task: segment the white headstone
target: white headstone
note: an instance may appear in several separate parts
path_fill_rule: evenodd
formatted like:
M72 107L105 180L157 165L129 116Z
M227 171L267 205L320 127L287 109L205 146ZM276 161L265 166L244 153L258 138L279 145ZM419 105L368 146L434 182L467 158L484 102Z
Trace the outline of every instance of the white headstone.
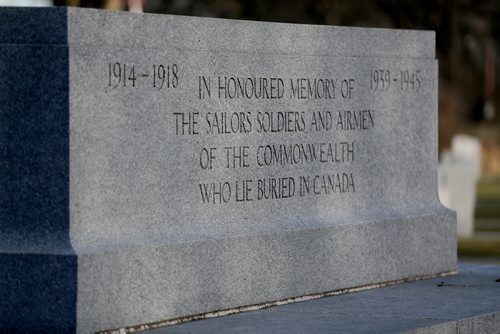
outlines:
M473 137L465 135L457 135L452 140L452 147L451 151L444 152L439 167L439 195L441 200L444 205L457 212L457 235L460 237L469 237L473 235L474 229L474 215L476 196L476 186L480 173L480 160L481 148L480 141Z

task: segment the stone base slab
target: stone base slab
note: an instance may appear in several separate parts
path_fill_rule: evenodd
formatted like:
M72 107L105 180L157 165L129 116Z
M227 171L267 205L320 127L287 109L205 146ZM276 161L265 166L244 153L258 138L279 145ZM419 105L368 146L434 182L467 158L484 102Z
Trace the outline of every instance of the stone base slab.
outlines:
M2 320L2 330L17 327L75 330L85 333L139 325L221 310L391 281L448 272L456 270L455 235L455 215L450 211L444 210L438 213L409 218L341 225L305 230L278 231L268 234L158 245L121 247L105 251L79 250L79 254L1 254L0 270L9 274L2 279L2 314L7 314L8 321ZM18 303L23 303L23 293L31 305L19 307ZM26 265L26 260L34 265Z

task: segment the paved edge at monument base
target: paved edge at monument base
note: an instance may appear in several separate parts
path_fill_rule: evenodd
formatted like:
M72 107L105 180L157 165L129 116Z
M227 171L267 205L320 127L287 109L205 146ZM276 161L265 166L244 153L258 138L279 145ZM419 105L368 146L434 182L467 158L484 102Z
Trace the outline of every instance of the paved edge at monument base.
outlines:
M175 244L92 254L78 254L77 332L100 331L123 327L130 327L199 314L338 290L398 280L456 271L455 214L445 209L439 213L419 217L358 224L332 226L328 228L282 232L268 235L216 240L208 240L184 244Z
M453 271L444 273L434 274L426 276L415 276L410 278L378 283L356 287L337 290L324 293L291 298L254 305L247 306L233 309L224 310L185 317L159 322L106 331L98 332L104 334L113 334L117 333L141 331L149 330L188 323L194 321L205 320L238 314L244 312L248 312L266 309L272 307L280 306L295 303L311 301L316 299L342 295L352 293L391 286L399 284L415 282L422 280L455 275L459 272Z
M460 263L458 275L440 277L337 296L328 297L216 318L189 322L177 325L146 330L147 334L178 333L278 333L395 333L419 334L484 333L500 333L500 305L498 301L500 294L500 265L483 265ZM129 332L122 329L121 333Z
M441 334L464 333L500 333L500 310L498 312L452 321L441 324L406 332L406 334Z

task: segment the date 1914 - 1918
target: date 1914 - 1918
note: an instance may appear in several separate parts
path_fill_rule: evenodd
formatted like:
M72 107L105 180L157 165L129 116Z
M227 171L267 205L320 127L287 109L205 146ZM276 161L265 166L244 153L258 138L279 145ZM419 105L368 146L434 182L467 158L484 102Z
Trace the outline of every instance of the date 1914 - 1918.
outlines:
M165 88L176 88L179 83L178 65L174 63L169 65L159 64L154 64L141 70L138 65L122 63L120 62L110 62L108 65L108 85L114 89L121 87L130 87L135 88L139 86L142 81L146 82L150 87L159 91Z

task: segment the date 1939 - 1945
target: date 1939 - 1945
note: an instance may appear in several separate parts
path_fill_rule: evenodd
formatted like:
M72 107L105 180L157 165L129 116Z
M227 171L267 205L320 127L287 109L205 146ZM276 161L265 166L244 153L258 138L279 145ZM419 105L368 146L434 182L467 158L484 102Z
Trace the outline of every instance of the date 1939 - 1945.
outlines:
M129 64L118 62L109 62L108 67L108 86L114 89L121 87L129 87L134 88L145 84L150 87L159 91L165 88L176 88L179 83L179 69L177 64L170 64L166 65L162 64L155 64L148 66L139 67L139 65Z
M408 69L392 72L388 69L372 69L370 72L370 86L371 90L376 91L389 91L390 88L397 89L404 92L409 91L418 92L422 85L420 70L408 70Z

